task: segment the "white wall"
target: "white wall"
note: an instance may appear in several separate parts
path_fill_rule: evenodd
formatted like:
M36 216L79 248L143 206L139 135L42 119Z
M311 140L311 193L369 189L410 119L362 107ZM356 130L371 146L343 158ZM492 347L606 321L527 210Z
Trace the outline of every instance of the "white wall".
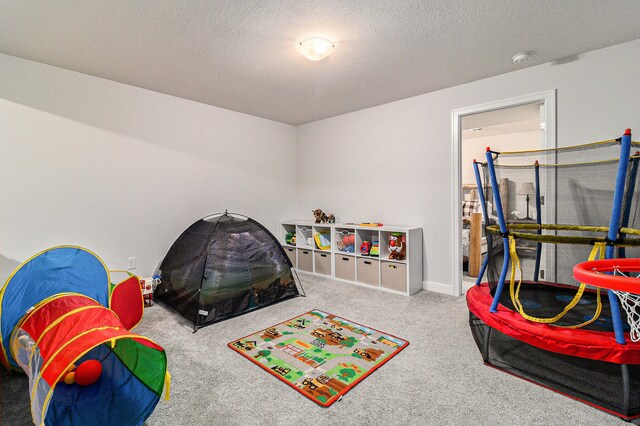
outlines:
M592 52L558 63L546 64L300 126L297 130L298 200L298 217L310 218L310 209L318 207L335 212L339 221L373 220L387 223L422 226L424 234L424 279L426 288L453 293L453 243L452 127L451 118L452 110L557 88L557 139L560 146L619 137L628 126L640 133L640 70L631 59L640 57L640 40L631 42Z
M468 138L462 138L461 161L461 182L464 184L476 184L472 163L475 158L480 162L486 161L485 158L486 146L496 151L515 151L537 149L541 148L541 131L538 130L534 131L524 131L492 136Z
M200 217L227 209L251 216L275 232L280 218L293 215L295 202L295 127L169 96L5 55L0 55L0 259L12 266L46 247L62 244L76 244L88 247L102 257L110 268L125 268L127 257L137 257L137 274L151 274L172 243L185 228Z

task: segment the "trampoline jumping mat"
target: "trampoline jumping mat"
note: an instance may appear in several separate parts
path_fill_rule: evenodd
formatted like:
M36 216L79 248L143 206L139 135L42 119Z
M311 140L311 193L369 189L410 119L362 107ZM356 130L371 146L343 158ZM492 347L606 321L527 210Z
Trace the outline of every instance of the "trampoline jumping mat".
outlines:
M228 346L313 401L325 407L332 405L357 384L408 346L409 342L390 335L319 310L313 310L296 317L229 343Z

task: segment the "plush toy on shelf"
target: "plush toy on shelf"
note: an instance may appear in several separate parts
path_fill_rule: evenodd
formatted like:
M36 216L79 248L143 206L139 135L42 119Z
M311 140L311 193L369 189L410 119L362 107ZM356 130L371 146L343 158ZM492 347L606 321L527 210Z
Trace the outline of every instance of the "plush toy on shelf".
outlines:
M312 210L316 224L323 223L335 223L335 215L332 213L327 213L329 214L324 213L321 209L314 209L316 210Z
M388 258L394 260L405 260L406 256L406 238L404 234L395 232L389 236L389 242L388 244L390 253Z
M328 216L320 209L314 209L316 210L312 210L313 216L314 214L315 222L316 224L321 223L327 223L328 219Z

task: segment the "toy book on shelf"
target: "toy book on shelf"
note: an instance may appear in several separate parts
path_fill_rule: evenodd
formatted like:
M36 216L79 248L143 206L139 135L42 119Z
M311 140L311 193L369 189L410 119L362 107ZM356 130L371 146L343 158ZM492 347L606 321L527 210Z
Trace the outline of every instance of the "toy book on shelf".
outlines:
M315 233L314 238L317 248L321 250L330 250L331 246L330 233L330 231L326 230L328 231L319 231Z

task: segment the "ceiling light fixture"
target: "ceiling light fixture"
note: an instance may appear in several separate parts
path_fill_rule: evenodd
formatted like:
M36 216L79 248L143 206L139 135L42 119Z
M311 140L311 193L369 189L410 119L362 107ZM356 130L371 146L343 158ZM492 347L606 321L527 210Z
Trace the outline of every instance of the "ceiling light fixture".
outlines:
M298 46L298 51L304 56L308 59L312 61L318 61L323 59L330 55L334 46L332 42L326 39L322 38L310 38L300 42Z
M512 57L513 63L518 64L528 61L531 57L532 56L532 52L526 51L527 52L522 52L517 54Z

